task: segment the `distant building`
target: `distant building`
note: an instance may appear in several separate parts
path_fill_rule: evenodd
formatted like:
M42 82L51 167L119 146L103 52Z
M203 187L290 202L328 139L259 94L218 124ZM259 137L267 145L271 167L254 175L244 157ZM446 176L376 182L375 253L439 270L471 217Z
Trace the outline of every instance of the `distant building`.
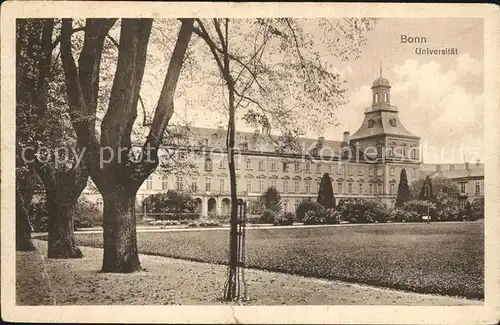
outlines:
M478 160L473 164L468 162L457 164L423 164L421 167L420 174L422 178L429 176L432 178L440 176L448 178L452 180L456 183L460 190L459 199L461 206L464 207L466 201L472 202L475 198L484 198L484 165Z
M372 105L365 110L363 122L357 131L352 134L345 132L342 141L326 140L323 136L316 139L306 138L299 138L300 151L280 147L280 138L270 134L269 130L257 130L253 132L236 132L236 164L238 197L245 199L257 199L272 185L281 193L283 210L287 212L295 211L296 206L304 199L316 200L320 179L325 172L330 175L336 200L355 198L381 201L389 208L394 207L401 170L405 168L410 182L421 177L421 168L419 138L407 130L399 119L397 107L390 104L390 85L388 80L381 76L372 83ZM203 215L216 214L230 214L230 185L225 145L226 141L226 131L222 128L197 128L191 131L191 136L180 143L171 144L169 148L178 151L179 156L195 152L191 166L168 174L162 173L160 169L149 177L140 188L137 195L137 205L140 206L143 200L150 195L171 189L188 192L197 200L199 210ZM98 193L86 190L84 194L102 207L102 199ZM474 184L475 178L457 178L457 182L465 182ZM423 166L434 174L432 167ZM473 177L464 172L462 177ZM466 193L470 190L466 185Z

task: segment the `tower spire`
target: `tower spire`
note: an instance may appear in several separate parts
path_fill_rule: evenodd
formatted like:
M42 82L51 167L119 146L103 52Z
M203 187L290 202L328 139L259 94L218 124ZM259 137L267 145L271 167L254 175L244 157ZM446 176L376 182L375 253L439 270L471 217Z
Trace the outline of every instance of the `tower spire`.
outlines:
M382 78L382 61L380 61L380 78Z

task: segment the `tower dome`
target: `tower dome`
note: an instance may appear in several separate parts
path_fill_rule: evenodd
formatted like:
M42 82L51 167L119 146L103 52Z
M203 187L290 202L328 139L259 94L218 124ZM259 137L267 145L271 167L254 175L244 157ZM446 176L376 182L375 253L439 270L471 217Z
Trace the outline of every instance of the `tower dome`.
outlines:
M373 83L372 87L383 86L390 87L390 83L389 83L388 79L382 77L378 77Z

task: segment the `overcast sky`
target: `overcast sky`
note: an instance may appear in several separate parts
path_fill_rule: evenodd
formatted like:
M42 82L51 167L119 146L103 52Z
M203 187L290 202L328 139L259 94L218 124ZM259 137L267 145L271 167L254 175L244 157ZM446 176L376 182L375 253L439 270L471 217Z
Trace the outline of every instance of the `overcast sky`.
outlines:
M401 122L414 134L421 137L421 144L424 149L424 159L426 163L472 161L483 158L483 111L483 19L446 18L426 19L419 18L399 19L391 19L379 20L373 30L369 32L367 44L363 47L361 57L357 60L346 63L338 62L318 45L318 51L324 54L324 59L333 63L346 81L349 102L337 111L338 125L325 125L325 129L318 134L313 131L308 132L308 136L313 137L324 136L328 139L341 140L343 131L355 132L363 120L365 108L371 105L371 84L378 77L381 63L383 76L391 82L391 104L398 106ZM208 94L198 91L192 86L190 90L186 92L176 100L177 119L181 116L197 126L214 127L221 123L225 124L225 118L196 100ZM455 48L459 51L457 55L419 55L414 52L417 47L434 49ZM426 37L426 44L401 44L401 35ZM157 98L156 94L149 96L148 85L143 85L143 95L150 106ZM313 19L306 27L310 33L316 33ZM237 128L248 129L241 121ZM208 64L213 64L212 58L207 56Z

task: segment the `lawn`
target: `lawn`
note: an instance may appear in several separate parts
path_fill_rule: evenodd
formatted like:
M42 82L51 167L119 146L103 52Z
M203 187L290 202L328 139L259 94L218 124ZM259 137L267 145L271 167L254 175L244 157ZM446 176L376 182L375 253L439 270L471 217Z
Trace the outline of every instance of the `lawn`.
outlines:
M247 263L249 267L322 278L335 279L424 293L433 293L479 299L484 299L484 231L482 223L456 223L422 224L392 224L284 229L247 229ZM229 230L212 230L208 231L156 232L138 233L138 246L141 253L179 258L214 263L227 263L228 257ZM102 234L77 234L77 239L80 245L102 247Z

